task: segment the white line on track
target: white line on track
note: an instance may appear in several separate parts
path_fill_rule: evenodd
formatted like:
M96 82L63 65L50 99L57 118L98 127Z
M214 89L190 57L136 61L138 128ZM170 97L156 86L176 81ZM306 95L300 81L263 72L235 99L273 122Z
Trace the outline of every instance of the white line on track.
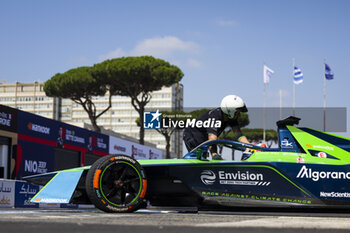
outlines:
M30 209L32 210L0 210L0 214L12 214L25 213L23 214L29 213L33 213L54 212L73 212L71 213L78 212L102 212L98 210L79 210L73 209L75 210L64 209L60 209L44 210L40 209L34 210Z
M227 222L205 223L197 224L194 226L201 227L239 227L246 228L244 227L261 228L287 228L310 229L350 229L350 223L348 218L310 217L290 217L285 216L281 217L265 217L257 219L251 220L246 220L235 222Z
M39 210L0 210L0 214L21 214L40 213L46 212L48 213L52 212L69 213L77 213L77 212L81 213L88 212L86 213L103 212L101 211L96 209L90 210L79 210L75 209L71 210L65 209L57 209L47 210L43 210L37 209ZM135 212L138 213L151 213L149 214L155 213L159 214L159 213L163 214L174 213L179 213L182 211L168 210L153 210L141 209Z

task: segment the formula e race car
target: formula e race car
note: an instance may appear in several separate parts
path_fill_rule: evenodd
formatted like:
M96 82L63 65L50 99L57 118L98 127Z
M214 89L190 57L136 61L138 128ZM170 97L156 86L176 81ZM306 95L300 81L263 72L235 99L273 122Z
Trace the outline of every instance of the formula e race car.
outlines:
M263 207L285 207L350 208L350 139L343 137L307 128L298 128L294 126L300 119L294 116L277 122L279 139L279 148L268 148L226 140L207 141L188 153L181 159L143 160L137 161L129 156L121 155L113 155L101 157L90 167L82 167L26 177L27 181L36 184L45 185L31 201L37 203L74 203L81 204L91 203L101 210L108 212L132 212L147 205L158 206L169 206L206 208ZM250 154L242 161L208 160L208 147L215 144L219 144L232 149L242 151L251 150Z

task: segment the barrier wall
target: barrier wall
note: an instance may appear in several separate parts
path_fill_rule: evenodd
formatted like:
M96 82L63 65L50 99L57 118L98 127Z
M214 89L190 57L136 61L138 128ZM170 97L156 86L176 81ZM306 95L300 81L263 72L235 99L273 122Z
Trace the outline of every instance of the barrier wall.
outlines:
M4 137L9 139L8 147L9 153L0 153L0 161L5 162L3 166L0 162L0 178L15 178L19 180L23 177L38 174L77 167L90 165L102 156L109 154L125 154L139 160L144 159L161 159L163 154L161 150L118 138L106 135L43 117L27 112L0 105L0 137ZM13 134L14 140L10 143L9 132ZM11 173L8 175L1 175Z
M15 203L15 183L17 182L10 180L6 180L0 179L0 207L14 207Z
M12 207L19 208L94 208L94 205L88 205L66 204L60 204L30 203L30 199L35 196L38 191L39 191L41 187L37 185L33 185L23 181L10 180L0 179L0 208L14 208Z
M0 179L0 207L15 207L24 208L28 207L33 208L37 208L40 206L36 203L31 203L30 200L39 190L41 188L37 185L33 185L28 183L24 181L20 181L8 180Z
M109 137L105 135L64 123L39 116L26 112L18 111L18 144L16 160L16 174L17 180L25 176L43 173L75 167L89 165L101 156L108 154L109 144Z
M111 136L109 138L109 153L112 154L121 154L128 155L138 160L149 159L162 159L162 152L161 150L136 143L122 139Z

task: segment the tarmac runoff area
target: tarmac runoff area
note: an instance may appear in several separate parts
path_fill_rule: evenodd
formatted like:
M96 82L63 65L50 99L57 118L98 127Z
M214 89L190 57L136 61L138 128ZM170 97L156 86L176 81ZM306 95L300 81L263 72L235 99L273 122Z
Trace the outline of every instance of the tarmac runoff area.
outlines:
M299 212L295 213L291 212L228 212L198 211L184 210L180 211L174 210L162 210L156 209L152 210L140 210L134 213L124 214L117 214L105 213L95 209L13 209L0 209L0 232L22 232L29 233L48 232L52 233L59 232L80 232L84 233L97 232L121 232L125 233L140 232L179 232L184 233L191 232L213 232L217 233L224 232L267 232L265 233L277 232L350 232L350 212L346 213L309 213Z

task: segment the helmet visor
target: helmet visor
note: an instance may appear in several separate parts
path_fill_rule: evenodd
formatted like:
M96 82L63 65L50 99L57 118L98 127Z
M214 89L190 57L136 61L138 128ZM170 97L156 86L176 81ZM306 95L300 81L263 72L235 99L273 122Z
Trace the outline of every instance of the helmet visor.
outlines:
M248 112L248 110L245 105L244 106L236 109L236 111L243 112Z

